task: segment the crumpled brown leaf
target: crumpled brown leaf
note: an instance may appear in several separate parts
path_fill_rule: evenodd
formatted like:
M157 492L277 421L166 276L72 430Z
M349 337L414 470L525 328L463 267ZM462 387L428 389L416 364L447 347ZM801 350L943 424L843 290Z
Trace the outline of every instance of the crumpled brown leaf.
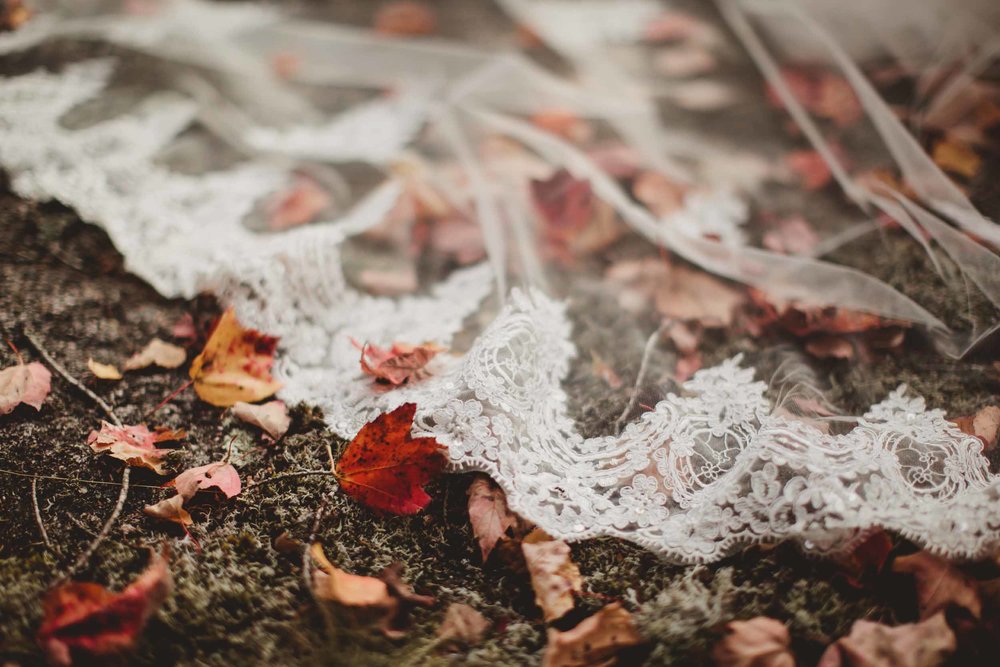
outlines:
M360 366L363 372L391 385L396 386L403 384L412 379L418 379L427 373L426 366L436 355L446 349L433 343L414 345L396 342L389 348L382 348L366 342L361 348Z
M0 373L0 416L11 412L22 403L40 410L42 403L51 390L51 374L47 368L37 361L26 364L22 363L3 369Z
M714 647L712 657L718 667L794 667L795 661L789 648L790 638L788 630L784 623L765 616L759 616L746 621L733 621L726 625L726 634Z
M542 610L545 621L550 622L563 616L574 607L574 593L581 593L583 582L578 566L572 562L570 547L564 541L551 539L541 531L536 529L523 540L522 549L536 598L536 603Z
M506 537L510 531L520 523L518 517L508 509L505 495L502 489L487 476L481 474L476 476L468 489L468 513L474 536L478 539L484 564L497 542Z
M453 603L447 608L444 619L437 631L438 636L442 642L452 642L468 646L479 644L490 625L489 621L478 611L469 605L461 603Z
M863 620L855 621L849 635L830 645L821 658L817 667L939 667L956 648L956 638L946 621L943 613L938 613L920 623L891 627Z
M216 489L229 499L240 493L242 485L238 472L232 465L226 462L216 462L210 464L189 468L164 486L175 487L177 494L155 504L145 506L144 513L153 517L175 522L185 527L194 522L189 514L182 506L200 491Z
M143 369L153 365L168 369L178 368L186 361L186 351L182 347L168 343L158 338L153 338L143 349L130 357L124 364L124 369L128 371Z
M232 408L233 415L247 423L258 427L274 440L278 439L286 433L291 423L286 404L278 399L259 405L242 402L237 402Z
M133 467L145 467L159 474L165 474L162 459L174 450L157 448L156 443L179 440L185 433L166 430L150 431L146 425L126 425L121 427L102 421L100 430L92 430L87 439L87 443L95 453L108 455L124 462Z
M623 649L641 644L642 640L632 621L631 614L617 603L612 603L582 621L574 628L565 632L549 628L548 635L548 642L542 664L543 667L607 667L617 664L617 653Z
M925 551L921 551L913 554L896 558L892 566L892 572L909 574L913 576L916 587L921 620L929 618L953 605L965 609L975 618L981 618L982 604L975 582L966 575L952 563Z

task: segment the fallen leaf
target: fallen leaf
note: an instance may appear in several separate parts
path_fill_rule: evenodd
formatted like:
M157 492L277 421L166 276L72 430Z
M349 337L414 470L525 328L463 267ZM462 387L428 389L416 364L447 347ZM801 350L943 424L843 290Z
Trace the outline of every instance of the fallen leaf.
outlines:
M291 423L285 403L279 400L274 400L261 405L257 405L244 402L237 402L232 408L233 415L245 422L260 428L272 438L276 440L283 436L287 431Z
M365 269L359 272L357 280L360 285L368 291L375 295L394 296L411 293L417 289L418 285L416 270L412 265L403 265L389 269Z
M425 367L436 355L446 349L433 343L414 345L396 342L389 348L382 348L366 342L361 348L360 366L363 372L374 377L378 380L397 386L405 383L411 379L420 379L426 372Z
M216 462L186 470L163 486L176 488L176 494L155 504L144 506L144 513L153 517L176 522L184 526L190 525L193 521L189 513L183 508L184 504L196 495L198 491L216 489L230 499L240 493L242 486L238 472L230 463Z
M637 177L632 186L633 195L656 215L661 217L666 216L678 210L683 204L687 189L684 185L676 182L659 172L653 171L643 171Z
M716 57L707 49L696 44L687 44L680 46L662 49L653 56L652 64L655 71L660 74L670 77L688 77L708 73L717 67Z
M836 563L842 568L847 580L852 586L860 587L862 577L868 573L879 574L883 569L893 545L891 538L882 529L876 529L873 533L847 553L835 558Z
M375 15L374 26L376 31L386 35L415 36L433 34L437 29L437 19L433 10L423 3L410 0L401 0L384 4Z
M229 499L240 493L242 487L240 477L234 466L225 462L217 462L188 469L166 485L175 487L178 494L186 500L191 498L198 492L215 488Z
M453 603L447 608L444 619L437 632L439 639L443 642L454 642L466 646L476 645L481 641L490 624L488 620L478 611L471 606L461 603Z
M731 105L738 99L736 89L726 84L710 79L697 78L678 83L671 89L669 95L671 100L681 108L693 111L715 111Z
M965 433L979 438L984 443L984 451L990 451L996 446L1000 432L1000 406L992 405L983 408L973 415L954 418L952 421Z
M423 509L431 500L422 487L443 469L446 461L441 445L433 438L412 438L410 432L417 405L406 403L389 413L383 413L363 427L347 447L335 467L334 472L344 492L371 508L397 514L414 514Z
M794 657L789 648L790 638L788 630L784 623L765 616L759 616L746 621L733 621L726 625L726 634L714 647L712 657L717 667L794 667L795 663Z
M11 412L22 403L40 410L42 403L51 390L51 372L40 363L34 362L26 364L22 363L3 369L0 373L0 416Z
M402 564L395 563L385 568L377 578L350 574L334 566L326 557L320 544L314 543L310 549L310 556L319 568L313 572L313 591L317 598L335 603L351 609L358 620L374 622L387 637L400 638L409 623L408 619L409 611L416 606L428 607L434 604L434 598L413 593L412 588L400 578Z
M146 505L143 510L146 515L166 521L177 523L186 529L186 527L194 523L193 519L190 514L183 506L185 499L179 495L175 495L151 505Z
M675 11L667 11L658 15L645 26L643 39L654 42L675 41L689 41L707 43L714 41L716 37L716 32L712 26L702 20L691 15Z
M594 376L604 380L610 388L617 389L623 387L623 382L608 362L595 352L591 351L592 362L591 369Z
M953 606L964 608L975 618L981 618L982 605L979 594L974 582L953 564L924 550L913 554L896 558L892 566L892 571L912 575L916 587L921 619L926 619Z
M795 68L784 68L781 72L782 79L798 102L807 110L816 115L831 120L839 127L847 127L853 125L863 117L864 111L850 83L842 76L826 71L814 73ZM771 104L779 108L784 108L784 103L769 83L766 93Z
M533 532L522 542L522 549L530 576L536 603L542 610L545 621L549 622L562 617L574 607L574 593L581 593L583 582L578 566L572 562L570 547L564 541L547 539L536 541L534 536L538 533Z
M797 177L802 188L808 191L820 190L832 181L832 173L826 161L819 152L811 150L798 150L789 152L786 156L786 164Z
M23 0L5 0L0 8L0 31L10 31L16 30L33 17L33 12L25 5Z
M290 81L300 71L302 64L302 60L298 55L285 51L272 54L270 62L272 71L279 79Z
M967 145L951 139L946 139L935 143L931 157L937 165L945 170L970 179L976 175L981 167L982 161L978 154Z
M570 630L563 632L550 628L548 632L548 642L542 663L542 667L609 667L617 663L617 654L623 649L639 645L642 640L633 622L631 614L617 603L613 603L602 608Z
M855 621L849 634L827 648L816 667L939 667L955 650L958 642L941 612L922 622L891 627L863 620Z
M551 177L543 180L533 179L530 183L534 203L544 222L543 237L547 244L558 253L567 256L573 241L590 222L594 211L594 200L589 180L575 178L568 170L561 169Z
M210 404L222 407L229 407L239 401L252 402L260 401L274 394L282 385L271 377L270 372L278 339L252 329L245 329L238 322L231 308L222 315L211 334L203 350L192 362L190 373L196 391L201 398Z
M606 279L620 287L618 296L621 307L629 312L642 313L648 310L649 302L653 301L657 311L665 317L682 321L695 321L707 328L720 328L732 324L736 308L745 301L743 292L706 273L681 266L674 266L661 259L647 258L639 260L622 260L611 266L606 272Z
M855 334L890 328L907 328L911 325L905 321L885 319L874 314L829 306L812 306L772 298L757 289L751 288L748 293L753 304L759 311L753 318L755 325L759 327L776 325L795 336L804 337L818 334L822 335Z
M92 359L88 359L87 364L88 368L96 378L104 380L121 380L123 376L120 370L113 365L98 362Z
M179 440L184 433L166 430L155 432L150 431L146 425L126 425L121 427L102 421L100 430L92 430L87 439L87 443L95 454L106 454L134 467L145 467L159 474L165 474L162 459L175 450L157 448L156 443Z
M700 352L696 351L679 357L676 362L673 376L676 383L684 383L693 376L695 372L702 368L703 360Z
M779 221L775 228L768 231L763 235L762 242L764 247L776 252L792 255L809 256L819 242L819 238L804 217L795 216L784 220Z
M175 339L193 341L197 339L198 335L193 316L186 312L175 322L171 329L171 334Z
M590 142L594 135L594 130L591 124L570 110L558 109L546 109L531 116L531 122L537 127L577 144L584 144Z
M170 594L172 581L165 557L155 554L146 570L131 584L119 593L113 593L98 584L74 582L61 585L50 592L44 602L44 618L37 634L37 640L50 664L57 667L69 667L77 657L110 659L119 658L132 647L138 635L150 618ZM104 661L94 664L110 664Z
M313 222L318 216L332 205L332 198L321 186L312 179L299 176L288 190L277 194L267 205L267 220L268 228L273 231L279 231Z
M124 367L127 371L143 369L153 365L168 369L178 368L186 361L187 354L184 348L166 342L158 338L154 338L139 352L133 355L125 362Z
M505 492L486 475L476 475L467 492L468 498L468 513L474 536L478 539L484 564L497 542L508 536L508 532L518 526L518 517L507 508Z
M319 569L313 572L313 592L321 599L352 607L376 607L387 610L394 610L398 603L390 596L387 584L378 578L350 574L334 566L326 557L322 547L319 543L314 543L310 548L310 554Z

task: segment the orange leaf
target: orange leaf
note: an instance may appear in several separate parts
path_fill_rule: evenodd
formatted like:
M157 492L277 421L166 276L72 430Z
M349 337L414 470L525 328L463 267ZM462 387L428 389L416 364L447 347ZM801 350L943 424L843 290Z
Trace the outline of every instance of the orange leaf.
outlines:
M794 667L795 661L789 648L790 638L788 630L783 622L764 616L758 616L746 621L732 621L726 625L726 634L716 645L711 654L717 667L736 667L752 665L762 667Z
M965 144L952 140L944 140L935 144L932 156L935 163L944 170L969 178L974 177L979 170L982 161L978 154Z
M618 664L617 654L624 649L638 645L642 640L636 628L631 614L618 603L613 603L602 608L570 630L563 632L550 628L548 632L548 642L541 667L568 667L607 666Z
M100 657L120 654L132 647L137 636L149 618L169 595L172 585L171 577L164 557L156 554L144 573L120 593L112 593L98 584L76 582L65 584L51 591L44 603L44 619L36 637L52 666L67 667L72 664L74 656Z
M385 413L363 426L344 452L334 471L345 493L372 508L396 514L414 514L423 509L431 499L421 487L444 468L445 458L441 447L434 438L411 438L410 430L417 405L407 402L390 413Z
M273 395L282 385L271 377L270 372L278 339L252 329L245 329L238 322L232 309L228 309L220 318L201 353L191 362L190 375L199 397L211 404L222 407L229 407L240 401L255 402Z
M88 359L87 364L88 368L96 378L104 380L120 380L124 377L118 368L111 364L106 364L98 362L93 359Z

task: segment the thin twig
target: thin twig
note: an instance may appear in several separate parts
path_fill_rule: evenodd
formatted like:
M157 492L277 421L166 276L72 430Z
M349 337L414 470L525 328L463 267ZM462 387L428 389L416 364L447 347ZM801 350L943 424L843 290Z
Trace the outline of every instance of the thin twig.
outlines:
M64 482L92 484L99 485L120 486L121 482L113 482L109 481L92 479L35 474L6 469L0 469L0 474L5 474L28 478L36 478L42 480L48 480ZM161 485L135 484L131 484L131 488L142 488L163 491L166 489Z
M53 547L44 524L41 514L37 496L37 477L33 477L31 482L32 500L33 508L36 521L45 545L48 550L53 551Z
M111 406L68 372L59 362L55 360L35 334L26 328L23 333L27 339L38 352L59 375L74 387L85 394L100 407L116 426L122 427L123 425Z
M638 398L639 390L644 380L653 351L657 342L660 338L665 330L672 324L672 320L664 320L660 325L650 336L645 345L640 367L637 374L635 384L631 392L630 400L615 423L615 432L620 434L623 423L633 409Z
M193 385L194 379L189 380L166 396L162 401L149 411L143 415L143 420L147 419L180 394Z
M122 474L121 489L115 507L97 535L87 548L76 560L60 580L68 579L84 566L103 541L107 538L123 509L128 494L131 468L126 465Z

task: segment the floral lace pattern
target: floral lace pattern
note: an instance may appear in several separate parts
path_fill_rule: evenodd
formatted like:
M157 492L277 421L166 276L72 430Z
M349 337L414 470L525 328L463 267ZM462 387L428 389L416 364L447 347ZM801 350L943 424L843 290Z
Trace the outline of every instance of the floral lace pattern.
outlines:
M822 553L844 548L876 525L894 530L949 556L975 556L998 546L1000 486L989 470L978 439L964 434L901 387L859 419L851 431L832 435L771 410L763 384L736 358L698 373L615 436L582 438L568 413L565 381L576 351L564 304L535 289L515 289L500 298L507 301L463 355L439 355L426 378L387 392L361 374L353 339L383 344L399 339L449 344L496 289L492 267L485 263L457 271L425 293L398 299L370 296L350 286L340 261L342 242L380 222L398 198L400 188L392 181L377 189L344 218L275 235L256 235L241 223L258 197L287 183L288 170L252 160L233 169L192 177L167 170L152 158L193 119L194 106L184 98L162 95L148 100L135 112L73 131L59 124L66 111L101 92L112 69L108 60L71 65L61 74L38 72L5 81L0 90L0 164L11 173L13 186L22 196L60 200L106 230L127 258L128 266L167 295L188 295L209 288L234 305L244 321L282 338L277 374L285 384L281 398L320 406L333 432L348 438L375 415L410 400L419 406L415 430L447 444L454 470L486 470L505 488L511 507L555 536L574 539L607 534L631 540L679 562L717 560L741 544L791 539ZM741 210L707 211L722 221L741 217Z

